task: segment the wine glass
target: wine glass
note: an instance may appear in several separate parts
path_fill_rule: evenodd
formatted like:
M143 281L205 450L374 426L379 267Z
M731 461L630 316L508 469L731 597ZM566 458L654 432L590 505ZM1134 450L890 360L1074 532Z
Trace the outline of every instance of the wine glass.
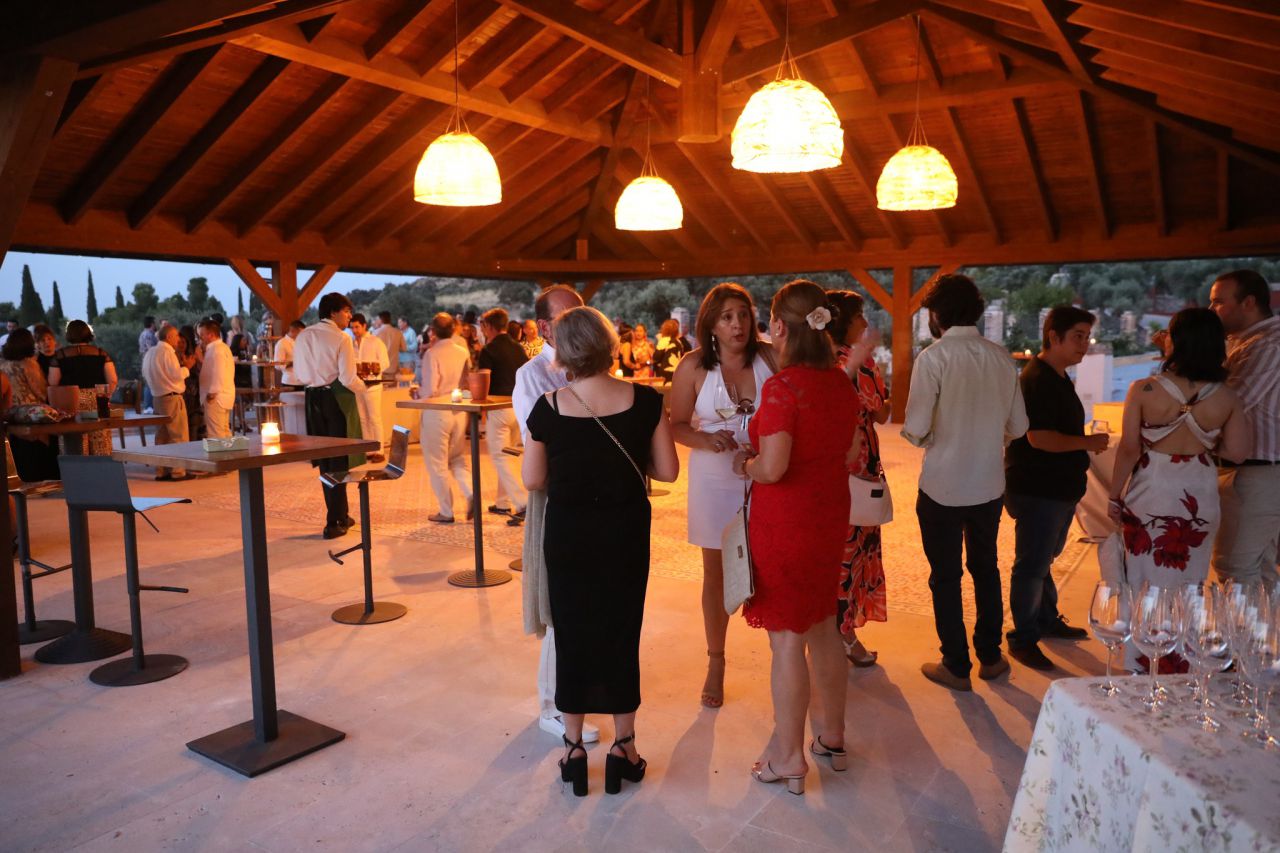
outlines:
M1149 661L1150 689L1148 693L1137 700L1142 708L1151 711L1159 709L1166 701L1159 691L1156 678L1160 658L1171 652L1176 645L1179 633L1176 618L1176 598L1173 590L1146 582L1142 588L1134 607L1132 640L1137 648L1148 656Z
M1106 696L1113 696L1121 690L1112 679L1112 660L1115 649L1122 646L1131 637L1132 623L1132 595L1129 587L1124 584L1112 584L1101 580L1095 588L1089 611L1089 623L1096 637L1107 648L1107 659L1106 681L1093 686L1095 690Z
M1207 595L1217 595L1216 588L1212 581L1188 581L1177 587L1178 623L1181 629L1177 651L1187 658L1186 644L1187 640L1186 635L1188 624L1185 618L1194 602L1203 598ZM1169 686L1189 689L1191 701L1199 701L1200 679L1198 673L1190 673L1171 682ZM1210 589L1216 590L1212 594L1206 591Z
M713 406L721 421L728 427L732 427L731 420L737 412L737 405L734 392L721 380L716 383L713 398Z
M1269 714L1271 697L1276 687L1280 685L1280 617L1273 611L1265 618L1260 618L1254 622L1245 653L1256 691L1261 691L1261 705L1253 719L1253 729L1245 732L1245 737L1267 749L1280 749L1280 741L1271 734Z
M1231 660L1226 623L1228 619L1225 601L1217 587L1211 584L1185 585L1182 591L1182 644L1184 654L1199 676L1198 689L1200 704L1198 712L1188 715L1187 719L1198 724L1202 730L1210 732L1217 731L1221 724L1211 716L1208 683L1212 673L1223 670ZM1187 586L1194 587L1195 593L1188 591Z
M1254 722L1257 715L1257 692L1247 651L1256 624L1260 617L1265 621L1268 604L1266 589L1260 581L1249 583L1230 582L1224 591L1228 602L1229 627L1228 636L1237 666L1237 676L1234 693L1224 701L1236 710L1231 712L1232 716L1241 717L1250 722ZM1249 693L1253 686L1253 695Z

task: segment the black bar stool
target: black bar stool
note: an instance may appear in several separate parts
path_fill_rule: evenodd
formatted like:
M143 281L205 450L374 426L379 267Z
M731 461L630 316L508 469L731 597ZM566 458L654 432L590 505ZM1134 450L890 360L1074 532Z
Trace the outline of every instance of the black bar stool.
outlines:
M130 686L154 682L174 676L188 667L188 661L181 656L166 654L144 654L140 606L140 591L188 592L188 588L144 585L139 582L136 525L135 516L139 515L158 532L144 512L176 503L191 503L190 498L131 497L124 465L107 457L87 456L63 456L59 458L67 503L70 508L83 511L103 511L119 513L123 519L126 575L130 604L132 643L132 658L111 661L98 667L90 673L90 680L102 686Z
M74 626L74 622L66 620L38 620L35 615L32 580L44 577L64 571L71 567L70 563L60 566L51 566L33 558L31 554L27 500L30 495L55 482L25 483L17 476L10 445L6 437L5 445L9 474L7 486L8 495L14 500L15 520L15 531L23 597L24 619L18 626L19 643L23 645L44 642L60 637L70 632ZM39 571L32 571L32 566L38 567Z
M333 612L332 620L345 624L361 625L388 622L402 617L408 610L405 606L392 602L375 602L373 598L371 554L371 525L368 487L370 482L395 480L403 476L408 452L409 430L401 426L394 426L388 462L383 469L348 472L341 476L322 474L321 481L327 487L356 483L359 491L361 539L358 544L338 552L328 551L329 557L340 565L344 564L341 557L356 550L363 551L364 602L345 606Z

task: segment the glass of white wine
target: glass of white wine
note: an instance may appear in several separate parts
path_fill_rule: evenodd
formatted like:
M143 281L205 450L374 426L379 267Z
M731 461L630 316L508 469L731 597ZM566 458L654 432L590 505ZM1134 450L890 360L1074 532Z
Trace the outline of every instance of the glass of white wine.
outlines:
M1096 586L1090 606L1089 617L1090 625L1096 637L1107 648L1107 660L1106 681L1093 686L1095 690L1106 696L1113 696L1121 690L1112 679L1112 660L1115 649L1120 647L1131 637L1132 621L1132 599L1130 589L1126 584L1112 584L1102 580Z
M716 412L726 427L732 428L732 420L737 412L737 404L731 391L723 381L718 381L715 388L713 404Z
M1132 638L1135 646L1147 656L1149 661L1150 690L1138 700L1142 708L1154 712L1165 704L1156 679L1160 659L1171 652L1176 647L1179 636L1177 621L1178 615L1174 590L1147 583L1142 588L1135 603Z
M1221 724L1212 717L1208 685L1212 673L1222 671L1230 663L1231 657L1227 634L1227 607L1218 587L1208 583L1193 586L1194 592L1184 587L1181 592L1182 620L1182 645L1184 654L1199 677L1199 710L1186 716L1188 720L1197 724L1203 730L1209 732L1217 731Z

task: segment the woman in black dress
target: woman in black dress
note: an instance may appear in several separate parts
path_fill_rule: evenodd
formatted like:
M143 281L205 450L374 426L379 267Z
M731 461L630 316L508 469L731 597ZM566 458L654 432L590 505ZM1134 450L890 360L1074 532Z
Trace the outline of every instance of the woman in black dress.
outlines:
M94 334L90 325L83 320L73 320L68 323L65 335L67 345L57 350L49 366L48 385L53 386L72 386L80 388L80 411L96 411L95 386L106 385L108 397L114 393L118 380L115 365L110 355L103 349L93 344ZM84 447L85 455L110 455L112 448L110 430L97 430L86 435Z
M646 769L634 746L635 714L640 702L639 644L648 574L651 512L643 473L666 483L676 480L679 465L661 396L651 388L618 380L608 374L619 340L608 320L596 309L581 307L564 312L554 325L557 364L566 371L568 386L539 398L528 419L529 437L522 462L525 486L548 491L543 545L552 618L556 634L556 705L564 717L566 755L560 763L562 780L572 782L575 796L587 793L586 753L580 740L585 713L613 714L616 738L606 758L606 793L618 793L623 778L638 783Z

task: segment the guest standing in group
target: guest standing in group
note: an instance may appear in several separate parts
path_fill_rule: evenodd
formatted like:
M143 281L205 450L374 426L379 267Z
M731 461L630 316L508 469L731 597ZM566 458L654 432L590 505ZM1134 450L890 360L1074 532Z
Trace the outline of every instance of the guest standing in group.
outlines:
M1028 423L1017 374L1008 351L981 336L975 324L983 315L984 303L978 288L967 275L941 275L923 300L936 341L918 355L910 379L910 391L902 434L911 443L925 448L916 506L924 553L930 565L930 585L942 660L921 665L926 678L954 690L971 691L971 662L964 621L961 582L965 566L972 577L977 613L973 639L981 679L993 679L1008 671L1010 665L1001 652L1003 608L997 553L997 540L1005 483L1003 459L1005 443L1026 433Z
M293 370L293 358L296 338L306 326L301 320L294 320L289 325L285 334L276 342L271 359L279 364L281 386L286 390L301 388Z
M188 440L197 440L202 437L203 421L199 380L203 352L198 343L196 328L191 325L185 325L180 328L177 349L180 361L190 356L190 367L186 378L183 397L188 419Z
M58 347L56 335L49 326L42 324L36 324L32 330L36 347L36 358L42 372L47 379L50 367Z
M256 345L256 339L245 327L243 318L239 315L231 316L229 329L225 333L225 341L230 345L237 336L244 337L244 342L243 347L245 352L252 354Z
M206 436L214 438L231 438L230 415L235 403L235 365L231 349L223 342L220 325L216 320L209 318L201 321L197 328L202 344L203 353L200 369L200 396L204 413Z
M141 360L158 342L155 317L146 315L143 319L143 329L138 336L138 347ZM147 413L153 412L153 391L144 384L142 405Z
M1169 325L1170 351L1158 374L1132 383L1125 400L1122 435L1114 463L1108 512L1122 532L1126 580L1135 590L1145 582L1168 588L1206 580L1220 513L1218 474L1212 456L1237 464L1247 458L1251 445L1250 425L1238 396L1227 384L1225 333L1219 317L1209 309L1189 308L1175 314ZM1126 645L1126 666L1135 671L1145 669L1145 657L1130 643Z
M400 368L401 355L405 350L405 339L403 334L392 324L390 311L381 311L374 319L373 332L383 343L388 355L389 363L387 370L383 374L383 379L393 379Z
M528 494L522 556L522 595L524 632L542 636L537 681L539 704L538 726L541 730L562 739L566 734L564 721L555 704L556 680L556 649L554 628L551 616L543 552L544 525L547 496L545 489L529 489ZM554 322L564 312L583 305L582 297L570 285L557 284L546 289L535 299L535 321L539 338L545 342L538 353L517 370L512 395L513 408L524 442L528 443L528 419L536 403L543 395L568 385L564 368L556 362ZM590 723L584 723L580 739L588 743L598 741L598 729Z
M803 794L807 769L804 740L806 714L812 709L813 735L809 752L829 760L834 770L845 770L844 738L847 667L835 620L841 556L847 532L850 498L846 468L856 448L860 404L846 373L835 367L834 351L825 330L835 314L824 291L811 281L797 280L782 287L772 300L770 326L773 344L780 349L782 369L764 383L757 413L749 425L750 446L734 455L734 471L752 482L749 534L755 593L742 607L748 625L768 631L772 659L770 681L774 715L774 732L751 773L761 783L785 782L790 793ZM859 364L869 353L860 346L849 356Z
M645 326L638 323L622 341L619 350L618 356L623 375L629 377L648 377L652 375L654 353L652 345L647 338Z
M654 374L670 383L679 364L685 353L689 351L688 343L680 333L679 321L673 318L668 318L661 325L654 349Z
M166 325L160 329L157 345L149 350L142 362L142 376L153 395L154 413L166 416L169 420L158 427L155 438L156 445L187 442L189 425L184 396L190 369L195 363L194 356L179 357L180 336L177 327ZM195 476L180 468L161 467L157 468L156 481L192 480Z
M114 393L118 381L115 365L109 353L94 344L94 333L89 324L81 320L73 320L68 323L65 335L67 345L56 351L50 365L48 380L49 386L73 386L79 388L79 403L81 411L96 411L96 386L105 385L108 397ZM90 432L83 441L86 455L110 455L112 450L110 430L103 429Z
M515 458L503 452L503 447L521 445L521 433L514 409L495 409L486 414L486 442L490 458L497 473L498 485L495 503L487 508L490 513L509 516L517 523L525 518L528 494L521 482ZM482 320L488 342L477 357L478 368L491 370L489 394L497 396L511 396L515 386L516 371L529 360L520 345L506 333L508 315L503 308L494 308L484 314Z
M35 339L30 331L20 327L9 332L0 350L0 374L8 380L9 400L0 415L6 422L27 422L33 419L24 407L37 407L44 410L48 405L47 383L36 359ZM17 475L25 482L37 482L47 480L60 480L57 440L49 438L25 439L10 435L9 439Z
M381 340L370 332L364 314L352 314L349 326L353 339L353 346L357 363L378 364L378 377L383 375L389 365L389 356ZM363 437L381 443L383 434L382 415L382 384L366 384L366 393L356 398ZM381 449L367 456L369 462L378 463L385 461Z
M321 298L318 308L320 321L302 331L294 344L294 373L305 387L305 416L308 435L358 439L361 435L358 400L366 394L366 385L357 377L355 351L350 337L344 333L353 315L352 303L343 293L328 293ZM330 539L344 535L355 523L348 511L347 486L322 483L322 490L326 506L326 517L323 538ZM357 453L324 458L312 462L324 474L344 475L350 468L365 463L364 455Z
M253 382L252 372L253 367L248 363L251 359L251 354L248 336L242 333L237 333L231 337L228 345L233 357L234 373L234 384L237 389L244 388L252 388Z
M720 283L710 290L700 305L695 328L699 347L683 357L674 375L669 396L674 440L691 448L688 461L687 540L701 549L703 572L701 603L709 664L700 700L703 707L719 708L724 702L725 650L729 617L724 610L721 535L744 500L744 482L733 470L733 455L746 440L746 422L755 411L759 391L777 369L772 346L757 339L755 307L749 292L736 283ZM721 408L734 410L726 415L716 411Z
M868 329L862 296L851 291L833 291L826 294L835 314L826 330L836 348L837 363L849 374L860 403L859 419L857 423L858 451L848 466L848 476L873 483L885 483L876 425L886 423L890 414L889 399L883 378L871 352L863 344ZM887 601L880 525L861 525L849 523L842 560L837 613L837 622L848 660L857 667L870 667L878 661L878 654L863 645L855 632L869 621L887 621ZM868 350L866 357L856 364L850 363L850 352Z
M397 319L397 326L402 338L402 346L399 353L399 367L408 368L411 372L415 372L420 360L419 343L418 336L409 321L402 316ZM391 347L387 347L390 356Z
M540 353L545 343L539 329L537 319L526 319L523 324L523 333L521 344L528 358L533 359Z
M463 498L467 520L472 520L475 509L473 498L468 450L467 414L456 411L424 410L421 416L420 443L430 482L438 504L438 510L427 518L434 523L451 524L455 521L452 484L456 484ZM468 352L453 341L457 324L451 315L441 312L432 319L431 330L436 340L424 355L421 366L421 393L425 398L447 396L454 390L461 387L468 366Z
M666 483L676 480L679 465L660 395L654 389L621 381L608 374L618 339L606 317L594 308L580 307L568 310L555 322L556 360L566 371L568 386L538 398L528 420L529 437L523 463L524 484L532 489L545 489L548 495L543 546L551 612L556 629L557 672L555 702L564 719L566 753L560 764L562 780L572 782L575 796L587 795L587 757L582 736L583 716L593 712L613 715L615 739L605 761L605 793L618 794L623 779L639 783L647 766L635 749L635 718L640 702L639 646L648 576L651 514L645 475ZM614 555L603 568L601 554Z
M1084 409L1066 369L1080 363L1088 352L1095 315L1073 306L1063 305L1049 310L1043 325L1042 350L1025 363L1019 380L1028 420L1028 431L1008 445L1005 458L1006 480L1004 507L1015 521L1015 556L1010 579L1010 607L1014 628L1006 634L1010 657L1042 672L1054 669L1054 664L1038 645L1041 638L1078 640L1088 638L1087 630L1070 625L1058 609L1058 592L1050 569L1053 561L1065 547L1078 501L1085 495L1089 453L1103 453L1110 445L1107 433L1084 435Z
M1252 438L1244 460L1237 464L1220 459L1219 479L1222 519L1214 545L1213 564L1219 579L1245 582L1260 579L1274 592L1280 577L1277 572L1278 547L1280 543L1280 317L1273 316L1270 286L1258 272L1245 269L1220 275L1211 288L1210 308L1219 316L1228 335L1227 382L1240 399Z

